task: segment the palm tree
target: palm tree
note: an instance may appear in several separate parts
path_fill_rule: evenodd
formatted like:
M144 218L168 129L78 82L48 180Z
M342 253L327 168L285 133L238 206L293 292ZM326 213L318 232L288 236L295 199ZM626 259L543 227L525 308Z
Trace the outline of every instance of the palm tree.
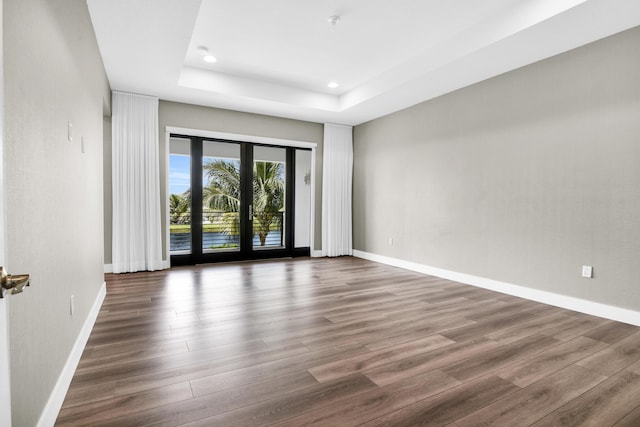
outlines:
M215 211L215 222L221 225L224 233L231 236L238 235L239 231L240 183L240 176L239 163L236 161L228 161L218 159L204 163L204 171L209 179L207 185L203 187L203 205Z
M253 217L254 223L253 234L259 236L261 246L265 246L267 236L274 225L280 225L282 213L284 206L284 189L283 164L274 162L265 162L255 161L254 165L253 182ZM217 159L204 165L204 170L209 178L209 182L203 190L203 205L225 212L239 212L240 204L240 172L238 162Z
M210 179L207 186L203 188L203 205L218 210L225 212L239 212L240 202L240 176L239 163L236 161L227 161L219 159L204 164L204 170Z
M284 198L285 194L283 174L283 164L274 162L254 161L253 186L254 233L258 234L261 246L265 246L267 237L272 225L281 225L282 211L284 207Z
M186 191L183 195L173 194L170 195L170 224L184 224L189 222L190 202L190 198Z

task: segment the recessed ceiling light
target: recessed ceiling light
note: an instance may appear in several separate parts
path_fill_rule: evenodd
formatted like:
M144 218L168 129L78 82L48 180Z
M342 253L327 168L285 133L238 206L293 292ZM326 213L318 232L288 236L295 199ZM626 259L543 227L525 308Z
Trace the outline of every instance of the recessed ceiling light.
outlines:
M328 87L334 89L332 88L337 88L339 86L337 82L333 81L332 81L328 83Z
M205 46L201 45L196 48L196 52L200 55L205 62L212 63L216 62L217 60L214 56L210 54L208 48Z

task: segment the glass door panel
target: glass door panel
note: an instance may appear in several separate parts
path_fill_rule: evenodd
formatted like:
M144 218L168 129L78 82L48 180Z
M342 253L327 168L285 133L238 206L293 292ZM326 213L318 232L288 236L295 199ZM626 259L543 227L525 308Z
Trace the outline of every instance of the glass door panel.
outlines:
M169 227L170 251L171 255L188 254L192 252L191 207L191 193L190 189L191 183L191 160L190 139L170 137L169 174Z
M253 150L253 196L250 208L250 216L252 223L252 250L281 249L285 247L285 222L286 214L285 210L286 196L286 164L287 152L286 148L255 146Z
M240 220L241 180L240 176L241 160L240 144L204 140L202 148L202 253L240 251Z

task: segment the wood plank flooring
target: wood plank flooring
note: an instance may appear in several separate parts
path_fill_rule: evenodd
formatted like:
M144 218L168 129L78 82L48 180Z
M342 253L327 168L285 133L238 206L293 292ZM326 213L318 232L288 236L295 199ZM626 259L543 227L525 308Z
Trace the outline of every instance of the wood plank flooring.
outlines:
M294 259L182 267L160 272L107 275L107 295L59 415L56 426L450 426L640 426L640 328L351 257L332 259Z

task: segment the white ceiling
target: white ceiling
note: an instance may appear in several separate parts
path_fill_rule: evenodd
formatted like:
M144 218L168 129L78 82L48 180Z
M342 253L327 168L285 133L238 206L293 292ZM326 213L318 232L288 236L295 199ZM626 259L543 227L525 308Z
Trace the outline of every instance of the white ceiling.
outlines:
M640 0L384 0L87 0L98 42L112 89L150 95L167 100L314 121L355 125L410 106L474 83L608 36L640 24ZM212 64L205 63L197 52L197 46L205 46L219 60ZM330 15L340 15L339 21L334 27L327 21ZM328 81L338 81L339 88L327 88Z

